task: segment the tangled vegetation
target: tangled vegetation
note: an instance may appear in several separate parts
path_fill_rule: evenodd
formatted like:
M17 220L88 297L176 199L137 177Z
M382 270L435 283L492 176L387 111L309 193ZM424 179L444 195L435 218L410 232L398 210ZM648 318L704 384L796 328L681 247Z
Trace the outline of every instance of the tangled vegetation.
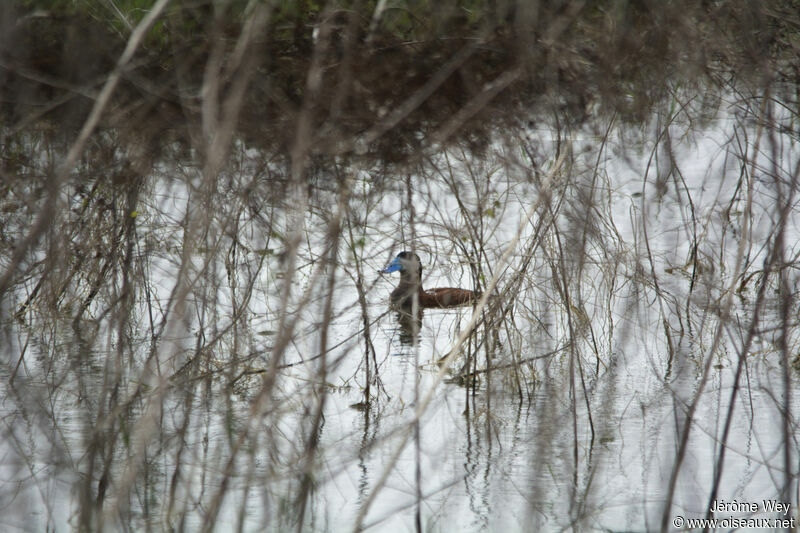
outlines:
M800 4L797 0L556 0L353 0L17 0L0 4L0 397L4 461L0 500L10 510L0 524L25 530L360 530L372 528L508 530L533 523L537 529L668 530L677 511L704 517L719 499L764 497L794 503L798 459L796 407L798 243ZM391 280L375 273L403 248L422 256L425 286L461 285L484 295L474 308L428 313L410 326L385 306Z

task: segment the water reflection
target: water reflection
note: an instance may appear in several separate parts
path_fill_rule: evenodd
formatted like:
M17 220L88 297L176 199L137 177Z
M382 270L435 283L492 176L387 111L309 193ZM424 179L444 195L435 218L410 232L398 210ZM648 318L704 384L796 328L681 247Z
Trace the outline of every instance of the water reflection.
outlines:
M408 346L418 343L421 329L422 330L423 312L420 308L416 314L401 310L397 310L395 317L398 327L399 334L398 338L401 344Z
M143 226L142 243L131 241L129 249L158 249L158 254L130 257L136 268L109 276L121 284L98 291L92 304L62 323L48 315L47 301L22 305L24 323L5 323L5 385L0 398L7 423L3 445L6 496L19 488L20 500L38 502L38 488L51 485L54 511L28 529L47 529L47 522L77 515L76 525L98 530L94 508L113 517L122 529L354 530L361 507L369 505L362 524L409 531L420 520L429 530L518 530L534 521L536 529L648 530L660 521L688 405L695 405L685 460L675 483L674 509L704 517L710 487L718 483L720 500L778 497L785 479L797 473L784 466L797 446L789 437L797 425L796 379L780 346L796 346L799 338L793 318L782 311L782 285L766 288L758 311L764 319L751 325L755 304L745 302L723 314L720 307L730 286L753 299L745 281L784 275L787 286L797 282L795 271L778 265L762 271L763 256L744 264L740 281L725 277L736 271L738 239L751 233L753 251L771 247L772 217L760 214L744 226L753 232L727 232L744 214L728 208L741 202L740 190L752 189L752 206L769 206L779 196L765 183L742 188L726 177L728 166L706 190L718 191L719 198L692 197L706 236L691 235L697 242L675 237L687 192L712 174L706 167L693 178L690 164L685 178L690 187L664 190L665 199L644 215L641 201L624 193L629 179L642 187L640 174L608 160L607 176L594 171L605 154L576 155L560 189L547 191L554 202L529 220L520 218L537 192L527 176L503 176L515 194L501 194L504 180L482 180L499 190L468 195L460 176L409 184L418 213L417 222L449 257L477 256L497 270L503 256L511 265L502 272L497 290L510 306L483 322L470 345L445 368L432 364L449 353L470 311L384 312L389 289L363 281L370 261L396 244L394 219L360 221L353 217L352 257L321 261L330 233L310 229L308 248L297 252L297 275L286 285L287 260L273 257L259 239L267 219L250 222L246 204L234 219L244 221L238 228L210 227L208 233L220 241L185 251L166 237L201 241L182 232L198 222L190 217L181 226ZM58 279L58 291L72 290L83 303L104 270L125 263L101 253L93 275L72 284ZM458 264L430 269L431 285L467 286L473 273ZM726 267L697 274L685 265L686 254L713 253ZM483 235L460 231L462 217L490 226ZM764 343L744 354L742 337L759 330ZM396 213L388 195L363 213ZM20 524L38 504L13 506ZM320 227L319 209L307 212L307 228ZM35 269L19 292L35 294ZM72 225L74 247L91 238ZM276 225L262 240L278 239L286 230ZM444 371L468 378L446 381ZM640 238L654 253L640 254ZM593 170L582 181L581 164ZM513 234L516 248L504 257ZM742 379L734 371L743 356ZM722 464L720 445L730 449Z

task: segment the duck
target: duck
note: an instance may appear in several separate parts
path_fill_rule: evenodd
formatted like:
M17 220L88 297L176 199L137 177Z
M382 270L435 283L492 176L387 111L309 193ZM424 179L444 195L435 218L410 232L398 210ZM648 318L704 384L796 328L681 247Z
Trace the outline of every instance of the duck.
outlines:
M422 264L418 255L414 252L402 251L383 269L378 273L387 274L399 271L401 275L399 284L390 295L390 300L393 306L399 310L408 311L413 307L414 293L418 294L418 304L421 309L432 308L445 309L475 304L481 296L481 292L465 289L448 287L444 288L437 288L425 290L422 286Z

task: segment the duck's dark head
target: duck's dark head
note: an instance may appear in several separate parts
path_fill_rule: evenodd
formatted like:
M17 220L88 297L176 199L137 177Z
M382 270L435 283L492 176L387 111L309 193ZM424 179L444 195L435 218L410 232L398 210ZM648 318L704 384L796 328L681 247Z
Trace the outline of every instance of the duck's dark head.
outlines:
M389 264L387 267L379 271L381 273L390 273L400 271L401 273L401 277L412 277L416 274L417 279L421 279L422 273L422 268L421 261L418 255L415 253L407 251L403 251L396 256Z

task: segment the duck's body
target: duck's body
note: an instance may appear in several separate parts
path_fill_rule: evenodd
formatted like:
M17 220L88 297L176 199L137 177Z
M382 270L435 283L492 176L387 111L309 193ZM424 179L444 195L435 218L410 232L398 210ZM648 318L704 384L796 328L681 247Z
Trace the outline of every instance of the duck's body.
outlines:
M450 308L465 305L470 305L476 302L478 297L474 291L457 288L438 288L425 290L418 286L417 292L418 298L418 303L421 308ZM411 308L413 304L414 289L405 287L401 284L392 292L390 297L393 305L404 308Z
M414 295L418 297L418 304L420 308L449 308L474 304L480 298L480 293L471 290L456 288L439 288L424 290L421 283L422 273L422 267L420 259L415 253L403 251L384 269L379 272L388 273L400 271L401 275L400 285L390 295L392 305L401 310L411 310L414 304Z

